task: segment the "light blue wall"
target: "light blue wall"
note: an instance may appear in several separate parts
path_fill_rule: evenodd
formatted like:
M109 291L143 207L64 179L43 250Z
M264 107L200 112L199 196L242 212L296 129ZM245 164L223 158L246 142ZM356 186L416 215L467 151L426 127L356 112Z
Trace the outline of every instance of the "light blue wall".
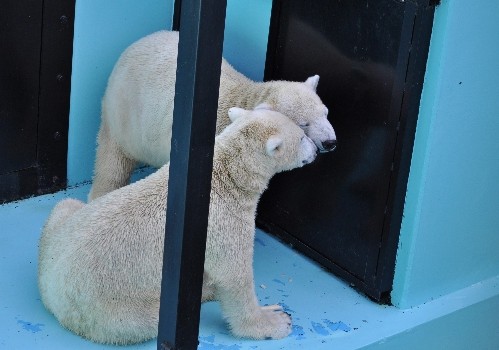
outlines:
M130 44L139 38L149 33L162 29L171 28L172 10L172 2L163 0L146 0L140 1L118 0L77 0L74 33L73 58L69 136L68 147L68 184L72 185L90 180L92 176L95 156L96 138L100 120L100 104L110 72L122 51Z
M118 0L77 0L76 7L70 121L68 151L68 184L72 185L91 180L95 157L96 137L100 120L100 105L109 74L122 51L130 44L139 38L157 30L171 28L173 5L173 0L148 0L140 1ZM249 1L229 0L227 8L226 37L224 44L224 56L239 70L253 79L259 80L263 79L263 74L271 6L271 0L253 0Z
M227 11L227 15L223 55L229 62L241 72L253 80L262 81L263 77L265 62L271 10L272 4L272 0L252 0L248 1L238 0L228 0Z
M488 277L499 275L499 41L499 0L482 0L479 4L463 0L443 0L436 12L426 75L421 103L398 254L392 301L400 307L410 307L472 284Z

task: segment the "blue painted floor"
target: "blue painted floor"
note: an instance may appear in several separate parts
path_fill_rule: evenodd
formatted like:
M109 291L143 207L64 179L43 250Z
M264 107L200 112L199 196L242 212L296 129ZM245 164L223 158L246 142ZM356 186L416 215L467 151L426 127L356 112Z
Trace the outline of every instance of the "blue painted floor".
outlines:
M199 344L200 350L241 349L357 349L394 334L402 332L411 325L421 324L446 308L445 303L407 310L400 310L393 307L377 305L355 291L346 284L311 261L258 229L256 236L254 265L257 294L262 304L280 303L293 317L293 332L289 337L279 340L254 341L237 339L230 335L221 317L219 306L215 301L202 305ZM37 245L42 226L53 206L62 198L71 197L85 200L90 186L86 185L61 192L29 199L0 206L0 349L114 349L119 347L96 344L81 338L62 328L54 317L46 311L40 299L37 287ZM125 347L129 349L156 349L155 340L143 344Z

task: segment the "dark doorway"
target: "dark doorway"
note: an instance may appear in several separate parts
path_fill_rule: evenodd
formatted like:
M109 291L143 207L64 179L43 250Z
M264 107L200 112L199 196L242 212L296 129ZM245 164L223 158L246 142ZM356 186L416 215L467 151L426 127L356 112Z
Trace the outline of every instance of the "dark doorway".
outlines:
M279 236L339 275L376 300L388 302L393 280L394 265L422 85L432 25L434 9L427 1L365 0L354 1L330 0L274 0L267 56L265 79L304 81L309 75L320 74L318 93L330 111L329 118L338 136L338 149L331 153L322 154L314 164L292 172L280 174L273 179L259 206L257 222L260 227Z
M74 1L8 0L3 2L0 16L0 203L34 195L55 191L66 186L67 140L73 35Z

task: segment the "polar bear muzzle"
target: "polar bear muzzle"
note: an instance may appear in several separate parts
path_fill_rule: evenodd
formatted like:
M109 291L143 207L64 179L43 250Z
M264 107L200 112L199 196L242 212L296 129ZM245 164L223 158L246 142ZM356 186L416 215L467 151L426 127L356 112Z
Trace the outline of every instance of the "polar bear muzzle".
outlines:
M333 139L335 140L327 140L323 142L322 143L322 148L321 152L328 152L333 151L336 149L337 145L337 140Z

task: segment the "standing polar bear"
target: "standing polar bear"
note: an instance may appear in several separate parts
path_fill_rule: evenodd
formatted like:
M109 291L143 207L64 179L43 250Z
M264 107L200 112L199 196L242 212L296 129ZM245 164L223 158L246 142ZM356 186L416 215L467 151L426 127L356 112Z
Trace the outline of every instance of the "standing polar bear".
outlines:
M95 164L93 185L88 197L89 201L127 184L137 162L159 167L167 163L170 158L170 152L177 59L178 32L160 31L145 37L132 44L121 56L112 71L102 103L101 124L97 140L98 144ZM316 93L319 76L313 76L302 82L275 81L262 83L253 82L232 68L226 61L222 60L217 119L217 135L230 123L227 113L228 109L233 106L250 109L262 103L270 104L273 108L287 116L300 126L315 143L321 152L333 150L336 146L336 136L333 128L327 119L328 110Z
M40 241L39 262L39 287L43 303L65 327L84 337L100 343L127 344L140 342L157 336L169 165L167 164L147 178L109 193L87 204L71 198L58 203L45 224ZM216 138L215 143L203 285L203 300L219 300L225 317L233 334L237 336L258 339L286 337L291 331L291 318L277 306L259 307L255 292L253 273L253 257L256 207L260 196L275 173L303 166L315 160L317 148L298 126L281 114L259 106L253 112L231 107L229 114L233 122Z

